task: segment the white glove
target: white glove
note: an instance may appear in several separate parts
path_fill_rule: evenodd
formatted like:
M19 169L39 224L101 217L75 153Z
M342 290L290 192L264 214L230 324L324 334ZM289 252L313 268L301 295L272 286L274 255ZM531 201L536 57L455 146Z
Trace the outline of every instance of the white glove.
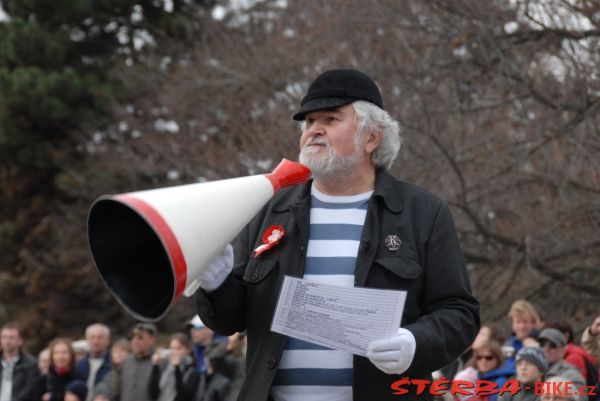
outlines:
M219 255L218 255L210 262L208 266L197 278L197 279L188 286L185 291L185 296L192 296L196 291L200 287L209 292L213 291L221 285L232 271L234 263L234 258L233 247L229 243Z
M387 339L374 341L369 344L367 350L367 356L372 363L379 369L384 372L390 374L402 374L409 368L413 360L416 348L416 342L412 333L408 329L399 328L398 335Z

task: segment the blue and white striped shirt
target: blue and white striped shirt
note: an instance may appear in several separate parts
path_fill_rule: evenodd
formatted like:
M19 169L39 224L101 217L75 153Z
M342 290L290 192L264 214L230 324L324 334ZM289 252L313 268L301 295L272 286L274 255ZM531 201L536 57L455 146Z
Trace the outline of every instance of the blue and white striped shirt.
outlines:
M337 286L352 287L354 283L354 273L357 255L369 200L373 191L351 196L332 196L321 193L313 183L311 193L310 230L304 279ZM353 366L353 355L347 352L335 350L293 338L289 338L283 353L271 392L275 401L347 401L352 400Z

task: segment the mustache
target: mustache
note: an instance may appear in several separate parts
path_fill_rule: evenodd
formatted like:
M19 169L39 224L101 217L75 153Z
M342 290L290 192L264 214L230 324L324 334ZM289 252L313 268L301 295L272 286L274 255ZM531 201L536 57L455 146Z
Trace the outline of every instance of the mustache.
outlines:
M309 139L305 145L306 148L306 146L315 145L324 145L329 148L329 144L323 139L318 137L314 137L310 139Z

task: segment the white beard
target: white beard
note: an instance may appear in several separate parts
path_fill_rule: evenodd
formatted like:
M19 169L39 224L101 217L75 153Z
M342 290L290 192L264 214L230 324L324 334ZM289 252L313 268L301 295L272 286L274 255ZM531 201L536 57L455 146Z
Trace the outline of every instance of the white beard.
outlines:
M358 164L360 160L359 144L355 143L355 150L353 154L349 156L341 156L335 153L329 144L324 141L315 139L309 141L301 150L299 157L299 162L307 166L311 169L312 175L317 180L325 178L330 178L336 176L343 176L349 174ZM326 145L327 155L318 155L314 154L320 149L307 146L314 143Z

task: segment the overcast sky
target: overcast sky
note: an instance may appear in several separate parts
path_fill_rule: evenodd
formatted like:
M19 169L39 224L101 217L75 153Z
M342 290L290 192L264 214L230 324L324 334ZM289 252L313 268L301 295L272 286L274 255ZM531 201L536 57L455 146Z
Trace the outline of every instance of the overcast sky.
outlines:
M2 7L2 0L0 0L0 22L8 19L8 16Z

